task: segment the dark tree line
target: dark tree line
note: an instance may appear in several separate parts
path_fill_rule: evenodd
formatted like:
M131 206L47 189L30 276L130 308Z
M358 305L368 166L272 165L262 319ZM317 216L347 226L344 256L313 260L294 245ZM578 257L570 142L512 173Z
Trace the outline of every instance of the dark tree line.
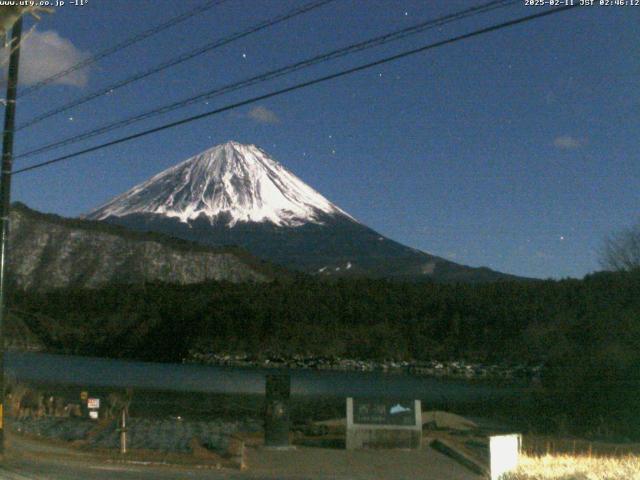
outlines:
M296 354L371 359L463 359L481 362L541 363L545 364L543 408L585 422L585 428L596 428L606 418L631 428L638 427L637 413L640 407L640 271L594 274L582 280L495 283L482 285L397 283L380 280L340 280L325 282L303 276L262 284L207 283L189 286L154 284L135 286L111 286L96 290L68 290L37 294L14 291L11 306L30 314L24 321L52 350L71 353L161 361L180 361L192 349L203 351L288 356Z

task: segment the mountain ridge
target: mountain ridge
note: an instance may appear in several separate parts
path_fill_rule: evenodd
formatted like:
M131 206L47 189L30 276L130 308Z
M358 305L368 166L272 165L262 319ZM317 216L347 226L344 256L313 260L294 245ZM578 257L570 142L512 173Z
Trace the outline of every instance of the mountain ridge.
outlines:
M153 231L207 245L235 244L241 246L260 258L281 265L285 268L323 276L367 276L417 280L474 281L514 280L518 277L482 268L467 267L401 244L384 236L360 222L309 186L255 145L244 145L231 141L213 147L155 175L88 213L85 218L99 220L141 231Z
M307 222L316 222L319 214L337 214L352 217L303 182L255 145L243 145L233 140L211 148L157 174L120 195L86 215L88 219L102 220L111 216L120 217L137 213L157 214L179 219L183 224L203 216L213 221L221 215L229 215L227 226L232 227L239 222L269 222L279 226L297 226Z
M156 232L138 232L107 223L78 219L71 219L35 211L20 203L12 204L10 239L11 253L8 266L8 276L20 288L34 290L49 290L54 288L75 287L95 288L110 283L141 283L155 281L181 284L196 283L209 280L244 281L266 281L289 274L284 269L268 264L236 246L225 246L213 247L165 236Z

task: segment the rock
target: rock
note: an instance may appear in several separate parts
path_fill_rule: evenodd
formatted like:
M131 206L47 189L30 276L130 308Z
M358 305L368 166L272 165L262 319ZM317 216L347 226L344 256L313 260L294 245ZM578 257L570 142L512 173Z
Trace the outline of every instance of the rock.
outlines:
M426 411L422 413L423 429L425 426L438 429L445 429L461 431L470 431L478 428L477 424L461 416L447 412L441 411Z

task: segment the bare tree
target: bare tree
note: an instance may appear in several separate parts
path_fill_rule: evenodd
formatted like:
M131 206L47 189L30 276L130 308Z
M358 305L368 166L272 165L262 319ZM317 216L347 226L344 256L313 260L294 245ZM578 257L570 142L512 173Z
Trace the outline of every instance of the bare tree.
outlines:
M604 241L600 253L600 265L607 270L620 271L628 271L640 269L640 222L633 226L620 231L607 237Z
M8 40L9 32L20 17L26 14L31 14L36 20L40 20L39 13L52 13L54 9L34 6L0 6L0 68L4 68L9 62L11 53L20 45L13 45ZM22 35L21 45L32 34L36 27L35 23L29 31ZM3 98L0 102L6 106L6 102Z
M20 16L26 14L30 14L40 21L39 13L52 13L54 9L36 6L19 6L0 6L0 36L5 37L5 39L11 29Z

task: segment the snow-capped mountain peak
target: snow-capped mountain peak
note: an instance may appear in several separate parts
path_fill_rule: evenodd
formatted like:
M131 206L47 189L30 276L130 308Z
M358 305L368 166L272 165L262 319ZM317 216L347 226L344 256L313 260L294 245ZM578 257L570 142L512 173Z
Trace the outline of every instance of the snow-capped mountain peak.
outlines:
M156 175L115 198L88 214L87 218L101 220L110 217L122 217L133 214L157 214L178 219L185 223L202 216L213 222L222 216L231 228L239 222L269 222L278 226L297 226L307 223L321 223L323 215L343 215L351 217L270 157L266 152L254 145L247 145L229 141L190 158Z

